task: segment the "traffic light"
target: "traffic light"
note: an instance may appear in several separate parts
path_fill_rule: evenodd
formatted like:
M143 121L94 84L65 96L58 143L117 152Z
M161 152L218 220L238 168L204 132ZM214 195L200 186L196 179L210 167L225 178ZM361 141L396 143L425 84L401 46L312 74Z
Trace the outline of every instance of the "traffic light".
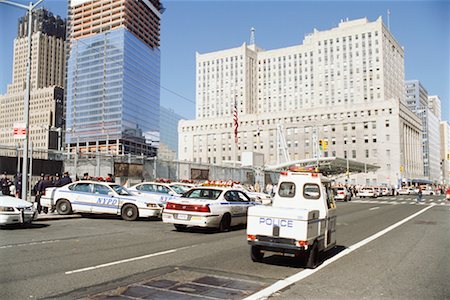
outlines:
M328 145L328 141L327 140L323 140L323 150L325 150L326 152Z
M320 150L323 150L323 140L320 139L319 142L319 146Z

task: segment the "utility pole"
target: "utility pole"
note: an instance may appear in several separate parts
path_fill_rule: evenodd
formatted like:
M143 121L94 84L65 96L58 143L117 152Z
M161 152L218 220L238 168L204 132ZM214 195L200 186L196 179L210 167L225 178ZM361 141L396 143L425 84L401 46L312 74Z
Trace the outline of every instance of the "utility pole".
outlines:
M28 11L28 24L27 41L28 43L27 60L26 88L24 102L24 116L25 131L26 129L23 151L22 179L22 199L27 201L27 190L28 186L27 181L28 168L29 134L29 113L30 97L31 65L31 46L32 14L33 10L44 0L38 0L34 5L31 1L28 6L10 1L6 0L0 0L0 3L3 3L14 6L24 9Z

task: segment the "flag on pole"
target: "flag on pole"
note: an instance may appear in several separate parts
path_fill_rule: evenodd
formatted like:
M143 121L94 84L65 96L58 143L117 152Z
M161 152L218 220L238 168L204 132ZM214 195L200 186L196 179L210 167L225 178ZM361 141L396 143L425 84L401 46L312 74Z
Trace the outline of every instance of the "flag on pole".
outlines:
M233 115L234 129L235 143L238 144L238 116L237 103L237 99L235 99L233 109Z

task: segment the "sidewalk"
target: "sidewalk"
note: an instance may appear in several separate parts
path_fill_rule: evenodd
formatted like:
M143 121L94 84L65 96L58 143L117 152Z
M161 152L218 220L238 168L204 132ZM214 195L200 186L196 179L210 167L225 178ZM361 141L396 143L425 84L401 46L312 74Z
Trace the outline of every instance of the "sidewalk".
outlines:
M59 220L66 219L80 218L82 216L78 214L62 215L58 214L57 212L51 213L50 212L46 214L41 212L41 214L39 214L37 220L36 218L35 222L38 221Z
M50 212L49 212L46 214L42 212L39 215L38 213L38 218L34 221L40 221L55 220L68 219L75 218L79 218L82 216L78 214L62 215L58 214L56 211L52 213ZM32 196L32 201L31 201L33 204L35 209L37 209L37 203L35 202L35 198L36 197Z

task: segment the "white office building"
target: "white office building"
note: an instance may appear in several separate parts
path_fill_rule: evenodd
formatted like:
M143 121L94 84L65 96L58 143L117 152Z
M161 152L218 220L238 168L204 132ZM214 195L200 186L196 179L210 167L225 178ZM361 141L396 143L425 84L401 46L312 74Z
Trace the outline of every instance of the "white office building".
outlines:
M316 130L319 138L328 141L328 149L321 155L344 157L377 165L381 168L375 173L352 176L349 182L364 184L397 183L402 178L417 178L423 174L421 142L421 120L406 107L404 80L404 54L402 48L379 19L372 23L365 19L343 21L335 28L325 31L316 30L305 37L303 44L274 50L264 50L251 43L235 48L204 54L196 54L196 120L179 121L179 156L181 160L221 164L225 161L240 160L240 153L246 150L264 153L266 165L277 164L277 127L282 124L287 147L292 160L312 157L312 132ZM232 108L237 101L239 125L237 147L234 143Z
M446 185L450 185L450 124L445 121L440 121L440 141L441 149L440 153L441 163L441 183Z

